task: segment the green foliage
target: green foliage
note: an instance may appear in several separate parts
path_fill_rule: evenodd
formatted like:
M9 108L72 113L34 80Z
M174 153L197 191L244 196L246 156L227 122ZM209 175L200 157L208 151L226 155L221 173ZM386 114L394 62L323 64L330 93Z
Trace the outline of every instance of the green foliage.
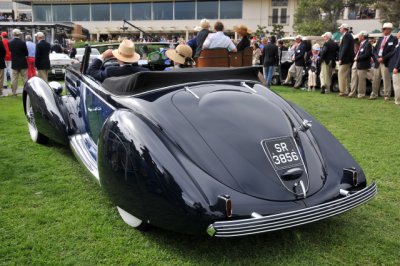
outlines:
M278 39L282 38L283 36L284 38L285 32L283 30L283 25L278 24L274 24L273 27L272 32L271 30L271 35L275 35L277 38Z
M340 17L346 5L347 6L366 6L376 2L378 0L340 0L336 1L328 0L299 0L297 9L295 13L294 27L297 32L304 35L320 35L325 32L328 31L334 32L337 31L337 21Z
M382 22L391 22L393 23L395 27L400 27L400 1L385 0L381 0L377 3L376 7L380 9Z
M400 200L400 169L399 124L400 108L380 100L372 101L340 98L333 94L324 95L293 90L286 87L276 87L275 91L285 98L299 105L318 119L340 140L363 168L369 181L377 180L379 192L376 198L370 202L342 215L299 227L256 236L230 239L212 239L207 236L187 236L159 229L141 233L124 224L108 196L76 160L69 148L51 142L45 146L32 143L29 136L26 119L23 115L22 96L0 98L0 148L0 265L188 265L398 265L400 245Z
M266 29L267 27L265 26L257 25L257 29L254 33L255 36L258 37L262 36L263 38L266 34Z

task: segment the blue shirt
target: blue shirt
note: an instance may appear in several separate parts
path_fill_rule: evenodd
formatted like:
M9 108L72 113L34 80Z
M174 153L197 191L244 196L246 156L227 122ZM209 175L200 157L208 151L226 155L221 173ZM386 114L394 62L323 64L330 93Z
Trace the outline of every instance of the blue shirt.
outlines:
M26 45L28 50L28 57L35 57L36 45L31 41L26 41Z

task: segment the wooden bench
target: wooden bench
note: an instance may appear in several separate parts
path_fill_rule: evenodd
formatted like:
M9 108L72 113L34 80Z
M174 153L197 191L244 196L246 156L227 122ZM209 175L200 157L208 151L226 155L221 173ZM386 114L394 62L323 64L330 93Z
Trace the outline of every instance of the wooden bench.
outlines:
M228 52L228 50L224 48L209 49L205 49L201 51L196 63L197 67L233 67L252 66L252 59L253 51L252 47L246 47L243 51L237 52Z

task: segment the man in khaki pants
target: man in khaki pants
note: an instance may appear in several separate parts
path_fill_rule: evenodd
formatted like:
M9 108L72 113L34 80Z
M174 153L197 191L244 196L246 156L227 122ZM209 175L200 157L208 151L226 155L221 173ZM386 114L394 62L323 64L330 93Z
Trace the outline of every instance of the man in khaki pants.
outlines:
M28 78L27 71L28 67L27 60L28 54L28 50L25 42L20 39L22 32L18 29L14 29L13 34L14 38L9 42L9 48L11 53L11 57L12 65L11 64L12 71L12 75L11 79L12 85L11 84L13 96L17 96L18 80L19 75L21 75L25 84Z
M392 88L391 83L391 78L388 67L390 58L394 55L395 48L398 42L397 38L391 35L392 30L393 26L392 23L384 23L383 30L384 36L379 38L374 50L373 55L375 63L374 75L373 80L372 88L372 92L369 99L372 100L377 98L379 89L381 83L381 79L383 79L384 89L384 96L385 101L389 100Z
M398 43L395 50L395 54L394 55L390 61L390 65L393 69L393 82L394 90L395 104L399 106L400 106L400 30L397 34Z
M351 66L353 62L354 58L354 39L352 35L349 31L349 26L346 24L342 24L339 28L342 35L339 48L339 74L338 72L339 89L340 91L339 96L348 96L348 88L350 77Z
M49 57L51 48L51 45L45 40L45 36L43 32L37 32L35 35L37 41L35 59L35 65L37 69L37 76L47 82L48 80L48 72L50 69L50 61Z
M368 32L364 31L361 31L358 35L360 43L359 49L356 55L354 60L356 63L357 70L356 74L358 79L358 98L360 99L365 98L366 88L366 82L368 70L372 67L371 66L372 46L368 40Z
M321 87L321 93L330 93L332 75L332 71L335 66L338 48L337 44L332 40L332 32L327 32L322 35L324 39L324 44L321 50L320 56L321 64L321 71L320 75Z

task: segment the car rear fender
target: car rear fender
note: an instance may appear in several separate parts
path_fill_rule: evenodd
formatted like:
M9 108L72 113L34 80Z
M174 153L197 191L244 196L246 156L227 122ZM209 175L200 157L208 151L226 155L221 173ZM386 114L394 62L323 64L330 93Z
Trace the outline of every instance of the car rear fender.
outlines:
M27 95L29 95L33 110L37 129L42 134L59 143L67 145L68 143L67 124L61 110L65 108L60 95L57 95L51 87L43 80L37 77L32 77L25 85L23 91L24 112L26 113L25 103Z
M129 110L118 109L105 122L100 135L98 145L98 160L99 174L101 186L105 189L115 204L138 218L165 228L177 228L176 217L185 217L209 206L206 198L189 174L179 162L176 156L168 146L163 136L162 130L144 117ZM175 221L170 225L165 221Z

